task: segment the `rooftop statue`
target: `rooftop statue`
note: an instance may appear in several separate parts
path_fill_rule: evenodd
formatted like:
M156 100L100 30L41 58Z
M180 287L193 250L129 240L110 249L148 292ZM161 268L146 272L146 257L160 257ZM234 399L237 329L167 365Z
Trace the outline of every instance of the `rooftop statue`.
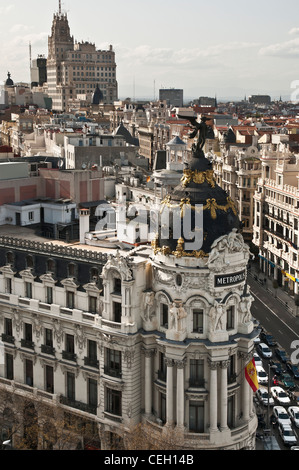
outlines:
M189 136L190 139L194 139L198 134L198 139L197 144L193 150L197 153L203 154L203 149L207 136L208 129L209 127L206 123L209 119L205 117L201 117L201 122L198 122L196 117L193 117L178 115L179 118L188 120L191 124L194 130L193 131Z

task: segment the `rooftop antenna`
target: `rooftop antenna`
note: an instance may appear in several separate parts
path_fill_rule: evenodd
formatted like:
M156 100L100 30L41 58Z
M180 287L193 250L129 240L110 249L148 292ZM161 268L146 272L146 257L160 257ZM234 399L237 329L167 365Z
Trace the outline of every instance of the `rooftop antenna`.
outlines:
M59 0L59 15L61 16L62 11L61 4L61 0Z

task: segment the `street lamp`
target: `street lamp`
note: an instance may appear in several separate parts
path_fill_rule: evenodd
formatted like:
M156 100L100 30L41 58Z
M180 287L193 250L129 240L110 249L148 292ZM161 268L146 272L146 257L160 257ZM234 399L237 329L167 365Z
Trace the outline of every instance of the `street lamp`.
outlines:
M3 441L2 444L3 449L5 450L5 447L8 446L10 447L11 445L11 440L5 440L7 441Z

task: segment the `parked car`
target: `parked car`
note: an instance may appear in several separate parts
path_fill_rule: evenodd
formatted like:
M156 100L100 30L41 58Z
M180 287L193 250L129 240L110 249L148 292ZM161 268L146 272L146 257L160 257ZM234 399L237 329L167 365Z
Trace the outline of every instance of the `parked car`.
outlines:
M289 358L285 350L284 350L280 348L276 348L275 351L275 353L276 357L284 363L287 363L289 360Z
M287 411L294 425L299 428L299 407L297 406L290 406Z
M286 366L287 368L296 379L299 378L299 370L298 366L295 365L290 361L289 360L286 364Z
M291 420L289 415L288 414L286 409L282 406L278 405L273 407L273 414L277 422L277 423L288 424L286 425L291 425Z
M270 362L270 366L274 373L279 376L284 372L284 368L282 364L279 362L275 361L271 359Z
M260 339L260 331L262 330L259 330L257 336L254 337L253 341L255 345L258 345L259 344L261 340Z
M274 400L272 396L268 394L268 390L266 388L262 387L261 387L257 390L256 394L259 400L264 406L268 406L268 404L271 406L275 405L274 404Z
M279 403L284 404L288 404L290 403L290 399L289 397L282 387L278 386L273 386L275 387L271 387L271 393L275 401L275 398Z
M281 375L281 380L284 386L287 388L291 389L295 388L295 384L289 373L286 373L286 372Z
M259 384L267 384L268 382L268 376L266 372L263 367L259 366L256 366L257 375L257 379Z
M264 343L259 343L257 346L257 350L261 355L262 357L267 358L267 359L272 357L272 352L268 346Z
M283 441L286 446L293 446L297 444L297 437L290 425L284 425L280 423L279 423L278 427L279 431L279 433Z
M269 347L275 346L277 345L277 341L275 339L271 334L264 332L262 332L260 336L261 340L266 343Z
M260 357L257 353L254 353L253 356L255 363L256 367L258 366L262 367L263 365L262 361Z

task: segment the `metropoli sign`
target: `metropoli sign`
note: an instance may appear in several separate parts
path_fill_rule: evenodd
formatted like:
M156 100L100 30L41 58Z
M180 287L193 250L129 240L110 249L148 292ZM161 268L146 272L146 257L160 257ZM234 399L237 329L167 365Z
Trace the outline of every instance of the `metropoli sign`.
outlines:
M237 273L225 275L216 275L215 278L215 287L224 287L238 284L239 283L244 282L246 278L246 269L242 271Z

